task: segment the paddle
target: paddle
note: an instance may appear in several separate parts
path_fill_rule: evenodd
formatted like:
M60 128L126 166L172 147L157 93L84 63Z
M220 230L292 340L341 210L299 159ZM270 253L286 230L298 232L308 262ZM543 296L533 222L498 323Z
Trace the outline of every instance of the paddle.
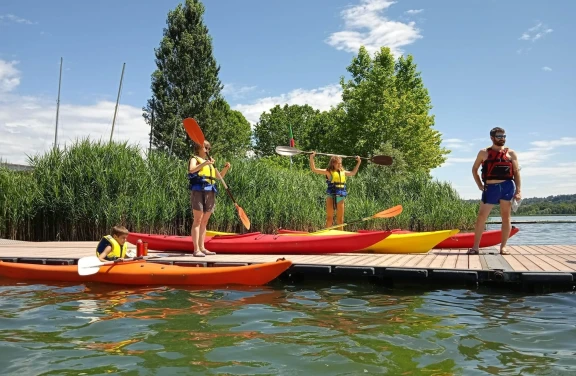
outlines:
M277 146L275 149L278 154L284 156L294 156L300 154L310 154L313 152L307 151L302 151L296 148L288 146ZM359 157L362 159L368 160L376 164L383 165L391 165L393 162L393 158L389 156L381 155L377 155L369 158L367 157ZM333 154L321 153L315 153L319 155L332 156L339 156L343 158L356 158L353 156L349 156Z
M316 231L317 232L321 232L340 227L355 223L377 218L389 218L394 217L400 214L403 209L402 205L398 205L391 208L382 211L375 214L371 216L341 224L336 225L329 227Z
M132 261L150 258L157 258L161 256L142 256L131 258L127 258L122 261L119 260L102 262L97 256L87 256L79 259L78 264L78 274L83 276L96 274L101 266L116 264L120 265L126 261Z
M191 118L187 118L183 120L183 124L186 131L189 136L196 144L203 145L205 140L203 133L195 119ZM222 183L228 195L234 203L237 210L240 218L244 226L249 230L251 225L249 219L244 211L238 204L232 195L227 185L217 169L215 169L218 177ZM211 159L210 155L207 153L208 158Z

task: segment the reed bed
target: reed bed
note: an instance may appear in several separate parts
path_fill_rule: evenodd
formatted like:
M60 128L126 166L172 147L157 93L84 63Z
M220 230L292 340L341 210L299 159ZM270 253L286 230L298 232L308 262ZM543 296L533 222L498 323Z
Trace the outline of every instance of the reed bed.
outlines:
M122 224L132 231L181 235L190 233L191 219L186 162L159 152L143 156L138 148L124 143L106 143L82 140L65 149L57 149L31 159L30 164L35 168L30 172L15 172L0 168L0 238L39 241L64 240L96 240L108 233L113 225ZM463 230L472 229L477 211L477 205L464 202L448 183L433 181L428 176L409 174L396 174L388 167L370 165L348 180L349 196L346 201L346 220L352 220L372 215L387 208L400 204L404 207L403 214L391 219L376 219L345 227L347 230L404 228L419 231L459 228ZM325 183L323 177L297 167L290 168L264 159L231 159L232 167L225 179L237 201L251 219L253 231L272 233L279 229L314 230L324 227L325 217ZM210 229L229 232L246 232L238 218L235 208L222 186L218 184L217 207L209 225ZM221 167L225 161L217 161L216 165Z

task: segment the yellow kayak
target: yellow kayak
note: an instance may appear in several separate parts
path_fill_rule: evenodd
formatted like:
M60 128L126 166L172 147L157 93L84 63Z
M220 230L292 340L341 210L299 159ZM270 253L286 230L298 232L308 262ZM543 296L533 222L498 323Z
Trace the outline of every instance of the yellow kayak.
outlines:
M369 247L362 250L366 252L381 253L425 253L431 250L434 246L448 238L458 233L458 229L446 230L427 232L417 232L392 234L383 240ZM310 235L337 235L352 234L353 232L334 230L323 231L308 233ZM301 235L305 232L286 230L280 230L278 234L287 235ZM212 231L207 231L207 236L222 235L230 235L231 233Z

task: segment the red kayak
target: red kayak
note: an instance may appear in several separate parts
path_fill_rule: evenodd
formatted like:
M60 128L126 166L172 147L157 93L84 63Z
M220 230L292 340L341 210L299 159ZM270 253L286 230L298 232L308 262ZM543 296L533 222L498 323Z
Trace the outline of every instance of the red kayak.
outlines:
M472 248L474 241L474 232L468 232L466 233L459 233L441 242L434 247L435 249L446 248L461 249ZM488 231L484 231L481 239L480 246L481 248L494 246L500 244L502 235L501 230L490 230ZM519 228L512 226L510 236L511 237L519 231Z
M432 248L436 249L461 249L472 248L474 241L474 232L468 232L466 233L458 233L446 239ZM494 246L501 243L501 230L491 230L487 231L484 231L481 239L480 246L481 248ZM410 233L412 231L402 230L396 230L396 229L391 232L395 234ZM519 231L519 228L512 226L510 236L511 237ZM359 233L367 233L371 230L360 230Z
M375 231L368 233L357 233L335 237L330 235L320 236L296 235L292 236L268 234L257 232L238 235L219 235L211 237L206 237L205 245L208 250L222 254L313 254L357 252L381 241L390 235L391 231ZM130 233L127 241L135 245L138 239L148 243L148 249L160 251L175 251L192 253L194 248L191 236L177 236L136 233Z

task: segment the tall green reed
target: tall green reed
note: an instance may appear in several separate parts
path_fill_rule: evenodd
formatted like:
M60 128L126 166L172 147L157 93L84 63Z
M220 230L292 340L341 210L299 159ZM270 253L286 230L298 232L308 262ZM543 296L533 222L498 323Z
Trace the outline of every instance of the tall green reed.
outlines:
M160 152L144 155L136 147L121 143L109 143L85 140L78 141L65 149L56 149L31 159L34 172L15 172L0 168L0 237L27 240L97 240L117 224L125 225L130 231L171 234L189 234L192 222L187 177L187 163ZM347 230L404 228L420 231L455 228L472 229L478 206L463 202L449 183L433 181L428 176L397 172L388 167L370 165L348 180L349 196L346 200L346 219L351 220L368 216L392 206L402 204L404 208L402 215L389 219L377 219L346 227ZM265 159L230 159L232 166L225 179L236 199L250 217L252 224L251 231L274 232L281 228L301 230L315 230L325 226L325 178L295 164L292 168L281 162ZM209 223L209 229L231 232L246 232L239 221L235 207L224 191L222 185L218 183L217 207ZM225 161L217 160L216 166L221 168Z

